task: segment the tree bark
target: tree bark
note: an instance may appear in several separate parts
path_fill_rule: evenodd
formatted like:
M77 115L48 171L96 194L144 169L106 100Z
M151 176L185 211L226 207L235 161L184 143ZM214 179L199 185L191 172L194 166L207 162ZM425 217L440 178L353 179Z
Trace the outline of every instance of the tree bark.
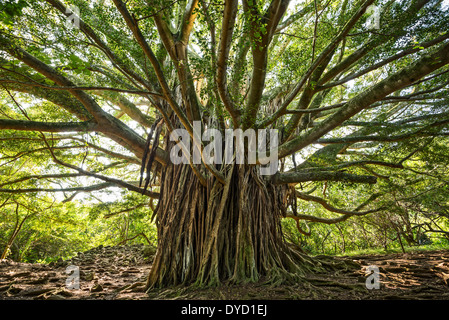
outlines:
M216 286L223 282L240 283L263 281L274 283L296 281L309 270L316 270L320 264L304 255L298 250L285 242L281 228L281 218L286 216L288 205L296 198L289 186L278 186L261 179L256 168L243 165L226 165L220 169L226 177L226 184L222 184L213 177L209 178L205 187L201 184L189 165L176 165L170 164L163 170L161 182L161 197L155 212L157 218L158 238L158 247L149 276L147 285L148 289L170 286L195 284L199 286Z

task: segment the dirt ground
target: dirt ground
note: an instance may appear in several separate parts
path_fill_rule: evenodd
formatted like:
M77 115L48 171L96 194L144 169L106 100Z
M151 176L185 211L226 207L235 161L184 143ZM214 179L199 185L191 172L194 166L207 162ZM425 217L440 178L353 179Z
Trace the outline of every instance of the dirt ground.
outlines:
M401 254L366 255L338 258L353 260L352 267L307 276L306 280L296 284L273 287L261 284L235 285L224 285L218 288L199 289L187 288L172 288L146 294L143 289L146 277L151 264L153 250L140 244L131 246L100 247L81 253L71 259L50 264L41 264L19 263L8 260L0 260L0 300L145 300L149 299L216 300L289 300L293 299L308 300L368 300L402 299L409 300L421 299L428 300L449 300L449 251L423 251ZM78 289L68 289L65 282L69 276L66 271L70 264L79 267L80 280ZM368 290L366 286L368 266L376 266L379 271L380 288Z

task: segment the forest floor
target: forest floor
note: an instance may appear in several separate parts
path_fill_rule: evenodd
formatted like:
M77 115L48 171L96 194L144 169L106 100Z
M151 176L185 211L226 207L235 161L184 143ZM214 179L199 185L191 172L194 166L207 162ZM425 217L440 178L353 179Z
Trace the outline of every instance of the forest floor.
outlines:
M145 293L143 289L150 266L152 257L150 248L139 245L97 247L65 261L61 259L57 262L49 264L20 263L9 260L0 260L0 300L25 300L38 299L47 300L99 299L104 300L128 299L139 300L143 299L224 300L242 299L247 300L287 300L291 299L312 300L343 300L428 299L449 300L449 251L420 251L401 254L385 254L339 257L334 259L349 259L355 262L354 267L330 271L306 276L307 280L294 285L285 285L273 287L260 284L236 285L224 285L218 288L199 289L195 288L175 288ZM70 264L79 267L80 281L80 289L67 289L66 282L68 276L66 269ZM379 270L380 289L366 289L367 266L377 266Z

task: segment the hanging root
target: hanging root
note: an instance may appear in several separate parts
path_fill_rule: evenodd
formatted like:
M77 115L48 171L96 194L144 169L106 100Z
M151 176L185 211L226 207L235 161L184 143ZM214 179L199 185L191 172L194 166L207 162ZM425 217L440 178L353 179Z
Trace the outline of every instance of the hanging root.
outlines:
M302 280L307 273L319 271L324 267L321 263L307 256L284 239L281 227L281 220L286 214L288 187L272 185L262 180L255 168L238 165L231 165L221 168L226 180L225 185L210 177L205 188L201 185L189 165L168 165L161 178L161 198L156 209L158 232L158 248L148 280L147 288L154 288L180 285L217 286L224 282L236 284L261 281L275 285L283 283L296 283Z

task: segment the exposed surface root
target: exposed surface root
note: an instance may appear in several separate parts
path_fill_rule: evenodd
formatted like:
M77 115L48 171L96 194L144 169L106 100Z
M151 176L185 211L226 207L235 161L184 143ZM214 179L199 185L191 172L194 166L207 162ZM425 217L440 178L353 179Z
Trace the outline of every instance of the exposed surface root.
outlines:
M144 254L143 246L99 247L80 254L69 260L50 265L22 263L18 263L7 260L0 261L0 299L47 300L100 299L195 299L226 300L243 299L248 300L263 299L267 300L276 299L322 299L349 300L372 299L449 299L449 251L434 251L400 254L376 255L366 255L348 258L339 258L323 256L314 257L313 261L321 263L320 271L298 275L290 273L289 284L273 281L277 277L262 278L257 283L234 284L228 281L216 287L178 286L144 292L145 282L152 259ZM67 276L65 270L68 265L78 265L80 269L80 290L71 290L66 288L65 283ZM378 266L380 273L380 289L367 290L366 285L367 276L365 272L368 266ZM285 280L285 273L278 278Z

